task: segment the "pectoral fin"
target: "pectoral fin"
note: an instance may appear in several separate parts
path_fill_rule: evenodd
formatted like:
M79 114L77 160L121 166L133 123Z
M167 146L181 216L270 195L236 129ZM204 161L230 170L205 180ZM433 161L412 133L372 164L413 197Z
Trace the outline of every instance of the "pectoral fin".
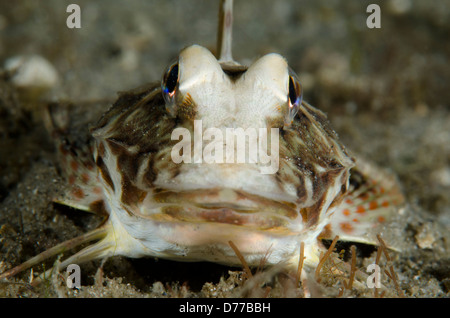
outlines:
M387 172L366 161L359 160L356 167L351 170L349 189L345 199L335 211L321 238L332 238L339 235L341 241L347 241L378 245L378 241L376 235L381 234L390 227L401 212L405 201L396 178ZM394 243L390 248L398 249Z

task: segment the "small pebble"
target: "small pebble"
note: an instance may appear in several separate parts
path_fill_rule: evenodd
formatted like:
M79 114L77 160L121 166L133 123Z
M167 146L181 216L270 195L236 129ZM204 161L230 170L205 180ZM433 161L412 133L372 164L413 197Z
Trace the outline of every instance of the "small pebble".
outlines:
M14 75L12 75L12 83L16 86L22 88L40 88L49 89L54 87L58 82L58 73L52 64L44 58L38 55L23 55L12 57L6 60L5 65L5 69Z

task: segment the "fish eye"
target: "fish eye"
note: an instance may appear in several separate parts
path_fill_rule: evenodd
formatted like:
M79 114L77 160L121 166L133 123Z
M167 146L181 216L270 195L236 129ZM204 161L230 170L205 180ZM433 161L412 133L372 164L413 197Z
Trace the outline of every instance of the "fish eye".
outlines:
M293 70L289 69L289 75L288 94L287 98L288 106L288 111L285 117L285 126L289 126L293 123L294 118L298 111L302 102L302 88L297 76Z
M161 85L162 92L165 102L167 111L174 117L176 110L176 94L179 82L179 65L177 61L169 66L163 77Z

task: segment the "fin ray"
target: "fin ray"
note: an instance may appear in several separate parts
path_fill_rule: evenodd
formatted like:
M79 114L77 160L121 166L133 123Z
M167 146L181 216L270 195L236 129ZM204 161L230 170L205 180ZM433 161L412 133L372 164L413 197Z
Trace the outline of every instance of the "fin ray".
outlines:
M45 116L45 120L47 128L55 142L57 150L58 165L61 171L62 176L66 179L69 185L66 193L62 196L55 198L54 202L76 208L85 211L97 213L105 213L102 209L103 195L98 176L93 156L93 141L85 125L77 125L84 127L79 127L71 122L69 109L74 105L66 103L52 103L47 108Z
M377 235L387 228L392 219L396 217L400 212L405 200L401 192L400 187L395 177L386 171L365 160L358 160L356 167L351 169L351 173L348 192L341 204L334 212L330 223L327 227L328 236L333 237L339 234L340 240L357 242L368 244L378 245ZM397 249L393 245L392 249Z

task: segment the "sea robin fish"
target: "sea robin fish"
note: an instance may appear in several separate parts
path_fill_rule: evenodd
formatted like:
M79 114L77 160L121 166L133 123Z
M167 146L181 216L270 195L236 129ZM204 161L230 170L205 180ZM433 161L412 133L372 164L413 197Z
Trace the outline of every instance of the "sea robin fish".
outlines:
M266 54L247 67L233 60L231 53L232 2L223 0L220 13L218 59L206 48L196 45L183 49L175 63L168 67L162 81L121 94L116 102L100 119L91 131L91 140L85 145L71 141L75 138L68 133L70 124L55 106L50 109L47 120L59 150L61 167L72 190L65 196L54 201L80 209L108 215L106 221L95 230L61 244L2 274L0 278L7 278L52 256L86 242L96 242L63 261L60 266L119 255L135 258L154 257L182 261L207 261L230 265L242 264L234 246L249 265L258 265L263 257L266 265L283 264L290 267L298 265L300 254L304 255L304 271L318 265L320 252L324 250L322 240L339 236L339 240L376 244L376 237L392 215L397 214L404 200L394 177L368 163L355 159L342 145L323 112L303 101L301 84L285 59L277 54ZM217 143L217 131L226 132L229 128L260 131L276 130L278 134L257 139L271 155L276 154L278 168L270 173L261 173L262 164L260 155L247 162L235 162L226 158L239 153L238 143L226 138ZM196 161L196 151L218 154L224 149L224 160L208 162L204 160ZM181 128L192 136L203 133L203 142L194 147L190 139L172 133ZM173 159L174 150L181 157L191 151L194 159L188 162ZM245 133L243 145L250 149L252 141L250 134ZM197 122L202 123L200 132L194 127ZM205 137L211 127L216 133Z

